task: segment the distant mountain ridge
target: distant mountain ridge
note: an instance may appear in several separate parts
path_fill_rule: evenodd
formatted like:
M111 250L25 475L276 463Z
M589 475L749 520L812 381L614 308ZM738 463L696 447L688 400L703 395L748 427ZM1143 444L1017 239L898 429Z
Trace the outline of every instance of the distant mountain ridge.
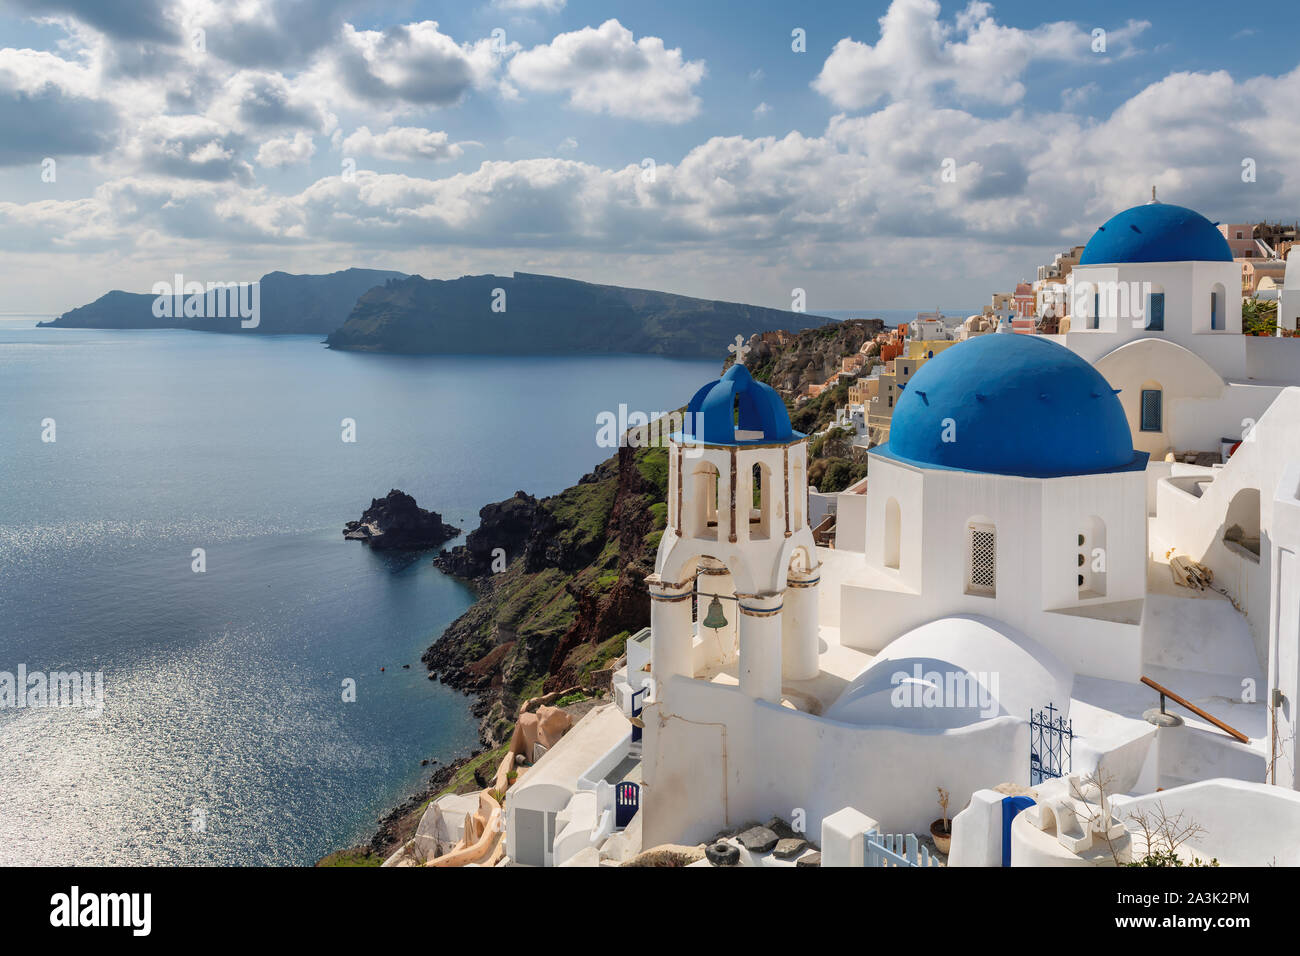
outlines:
M413 276L392 280L363 294L345 322L326 339L332 349L420 354L645 354L716 359L737 336L778 329L797 331L825 324L828 319L803 313L647 290L595 284L566 278L516 272L512 276L478 275L443 281Z
M187 329L218 332L252 332L266 334L328 334L342 325L358 298L368 290L393 279L404 278L406 274L394 271L352 268L325 275L294 275L279 271L266 274L260 279L260 313L256 327L243 328L239 317L212 318L158 317L154 315L155 294L111 291L93 302L70 311L48 322L39 323L39 327L118 329Z

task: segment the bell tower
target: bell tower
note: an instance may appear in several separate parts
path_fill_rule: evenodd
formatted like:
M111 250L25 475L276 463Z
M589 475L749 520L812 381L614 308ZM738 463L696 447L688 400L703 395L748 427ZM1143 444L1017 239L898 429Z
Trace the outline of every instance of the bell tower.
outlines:
M754 380L743 362L745 347L737 341L738 361L719 379L702 387L690 401L682 430L669 438L668 514L656 561L656 573L648 579L652 602L652 676L659 702L670 697L672 678L704 676L733 668L742 691L752 697L780 703L782 680L805 680L817 675L818 625L816 609L819 576L813 537L807 523L807 437L793 430L783 401L773 388Z

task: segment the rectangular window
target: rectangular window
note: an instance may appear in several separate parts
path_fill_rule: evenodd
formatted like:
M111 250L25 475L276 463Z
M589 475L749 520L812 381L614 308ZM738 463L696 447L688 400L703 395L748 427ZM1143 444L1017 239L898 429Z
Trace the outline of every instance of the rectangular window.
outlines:
M1141 394L1141 417L1140 430L1146 432L1162 432L1162 391L1158 389L1142 389Z
M1100 297L1099 293L1094 293L1093 307L1092 314L1089 318L1088 327L1092 329L1099 329L1100 307Z
M1164 293L1153 293L1149 294L1145 329L1151 331L1163 331L1164 325Z
M1211 292L1210 312L1211 322L1211 330L1217 331L1222 329L1222 325L1218 307L1218 296L1213 292Z
M968 592L985 596L994 596L996 592L996 534L993 525L969 525L969 560L970 564L968 584Z

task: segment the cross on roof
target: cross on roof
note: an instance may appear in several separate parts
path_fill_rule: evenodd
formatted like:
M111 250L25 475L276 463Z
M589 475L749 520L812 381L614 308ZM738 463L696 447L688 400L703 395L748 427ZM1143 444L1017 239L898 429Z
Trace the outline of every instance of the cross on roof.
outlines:
M751 350L745 343L743 336L737 334L734 344L728 345L728 351L735 355L735 360L737 364L745 364L745 356Z

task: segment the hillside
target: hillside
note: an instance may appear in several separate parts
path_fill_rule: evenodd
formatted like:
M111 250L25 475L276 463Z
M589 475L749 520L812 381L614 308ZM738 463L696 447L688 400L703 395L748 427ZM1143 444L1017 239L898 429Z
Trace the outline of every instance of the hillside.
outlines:
M621 353L716 358L736 336L772 329L804 329L831 321L826 318L768 308L517 272L511 277L484 275L434 281L415 276L389 282L362 295L346 322L328 338L328 346L336 349L424 354L602 354Z
M649 597L643 580L653 571L654 554L666 522L667 450L623 448L564 492L539 500L522 492L505 501L487 505L480 512L480 526L467 536L466 544L442 553L435 562L443 571L475 583L478 601L448 628L423 657L431 672L450 686L480 695L475 707L484 741L492 747L509 738L520 702L536 694L578 685L593 686L600 682L593 676L622 654L625 638L649 623ZM506 568L493 573L493 550L504 549Z
M840 369L842 359L857 353L863 344L885 329L884 320L868 318L832 322L827 320L819 326L795 332L785 330L752 335L747 343L750 349L746 359L746 364L754 378L776 388L787 400L794 401L810 384L822 384ZM728 356L723 369L730 366L734 358ZM806 431L810 430L796 423L796 427Z
M399 272L354 268L326 275L293 275L278 271L265 274L260 281L260 312L258 326L242 329L239 317L213 318L185 318L157 317L152 313L156 296L150 293L109 292L93 302L70 311L48 322L40 323L41 327L113 329L161 329L172 328L219 332L250 332L266 334L329 334L344 322L357 299L368 290L391 279L404 277Z

